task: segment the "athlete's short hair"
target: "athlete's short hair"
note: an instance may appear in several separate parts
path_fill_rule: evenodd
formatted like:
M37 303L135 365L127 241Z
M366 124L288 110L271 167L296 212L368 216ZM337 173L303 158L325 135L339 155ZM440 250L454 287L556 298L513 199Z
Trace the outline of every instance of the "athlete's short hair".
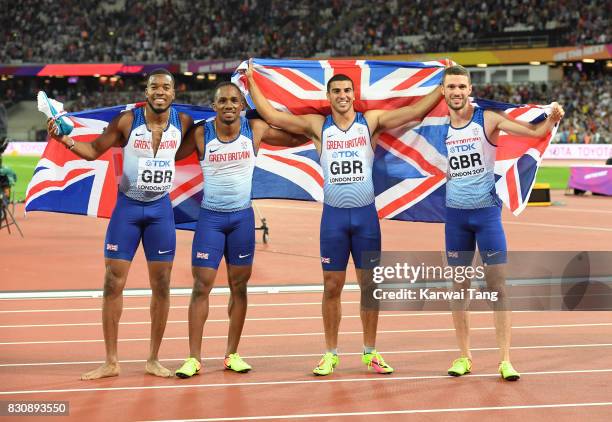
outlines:
M171 72L164 68L156 68L148 74L147 80L147 84L152 76L157 75L165 75L170 77L174 86L175 82L175 81L174 77Z
M217 84L215 88L214 95L214 99L216 99L219 91L222 87L230 86L236 89L238 92L242 102L246 104L246 102L242 93L238 85L230 81L222 81Z
M469 71L464 67L460 65L454 65L445 69L442 83L444 83L445 77L448 75L457 75L466 76L468 79L468 83L471 84L471 80Z
M330 91L330 87L332 82L341 81L350 81L353 88L354 88L354 83L352 79L346 75L344 74L335 74L327 83L327 90L328 94Z

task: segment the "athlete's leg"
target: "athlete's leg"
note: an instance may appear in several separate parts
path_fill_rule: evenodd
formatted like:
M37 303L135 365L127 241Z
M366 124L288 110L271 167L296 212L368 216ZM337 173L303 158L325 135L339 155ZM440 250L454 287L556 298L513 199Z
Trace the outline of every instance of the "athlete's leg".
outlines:
M145 368L146 372L155 376L168 377L172 375L171 371L160 364L158 354L165 329L167 321L170 304L170 296L169 291L172 262L156 261L148 261L149 280L152 292L152 296L150 304L151 329L150 336L150 351Z
M189 317L189 337L190 357L201 360L201 351L203 328L209 314L209 294L213 287L218 267L222 257L225 246L225 235L222 228L226 222L226 214L201 209L192 245L192 271L194 282L188 313Z
M142 209L140 205L119 193L117 203L108 226L104 245L105 263L105 269L103 293L102 321L106 353L105 364L91 371L82 374L81 379L89 380L119 375L120 371L117 348L118 328L123 306L123 293L132 259L140 241L141 236L140 223L139 219L142 214Z
M174 217L171 203L168 196L163 197L144 206L144 213L142 242L147 260L150 284L152 292L150 307L151 328L150 337L150 351L145 368L146 372L156 376L167 377L172 375L171 371L160 364L158 354L167 321L170 304L170 294L169 294L171 274L176 245L176 237Z
M350 252L350 221L347 209L336 208L325 205L323 209L320 232L320 249L323 272L324 289L322 303L322 311L327 351L337 350L339 326L342 314L341 305L341 294L346 280L346 269Z
M497 301L493 303L494 311L494 321L496 333L496 338L499 350L500 361L510 361L511 329L511 312L509 306L509 301L506 289L505 264L498 264L496 265L487 265L485 268L485 274L488 290L497 294Z
M230 220L231 229L227 235L225 254L228 265L228 282L230 289L230 297L228 305L228 315L230 320L226 352L226 356L236 353L242 332L246 316L248 302L247 297L247 284L251 276L255 247L255 226L253 208L232 213Z
M501 219L501 208L495 206L479 210L478 227L476 238L478 246L482 259L485 264L485 276L488 289L497 295L497 300L492 303L494 311L494 319L497 343L500 350L500 361L510 361L509 355L511 336L511 318L510 303L507 294L505 268L507 260L507 245Z
M367 297L373 289L372 269L379 263L381 248L381 236L379 220L374 203L373 205L350 209L351 231L351 252L355 265L357 276L361 291L360 315L363 329L363 343L365 348L369 350L375 348L379 311L377 306L367 306L372 303Z
M118 338L118 327L122 312L123 304L123 297L122 293L124 288L131 263L130 261L111 259L106 258L105 263L106 267L104 281L102 315L102 321L106 353L106 359L103 365L91 371L82 374L81 380L90 380L119 375L120 369L118 358L117 344Z
M341 295L343 287L345 283L346 271L323 271L324 283L324 290L322 302L322 312L325 334L326 350L332 350L337 349L339 327L342 315L341 302Z
M217 272L217 268L203 267L192 266L192 273L194 281L188 313L189 337L189 341L190 357L196 358L198 362L201 361L201 355L203 328L209 313L209 294L213 287Z
M451 208L447 208L447 220L445 226L445 238L447 258L448 264L452 266L466 266L471 265L476 245L474 233L470 229L468 223L468 215L471 210L464 210ZM472 359L470 348L470 316L467 310L469 303L468 299L463 300L453 300L451 303L452 317L457 341L460 351L461 357ZM453 280L452 286L455 291L466 291L470 286L470 279L460 283Z
M240 340L246 316L248 300L247 297L247 284L251 274L252 266L242 266L228 265L228 282L230 289L230 296L228 304L228 314L230 322L229 327L227 345L225 355L228 356L231 354L236 353Z

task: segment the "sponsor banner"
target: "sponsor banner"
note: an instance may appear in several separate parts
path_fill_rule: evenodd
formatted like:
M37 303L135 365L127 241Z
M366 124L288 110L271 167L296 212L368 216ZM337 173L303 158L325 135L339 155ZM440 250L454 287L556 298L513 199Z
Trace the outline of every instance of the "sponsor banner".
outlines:
M531 61L552 62L579 61L586 58L604 60L612 59L612 44L598 44L600 45L582 46L574 46L547 48L513 49L503 50L484 50L464 52L452 52L419 54L397 55L376 56L376 60L413 61L428 61L446 57L464 66L472 66L482 63L486 63L490 65L496 65L526 63ZM375 57L367 57L366 58L372 59Z
M38 156L42 156L43 153L47 145L47 142L9 142L8 146L6 150L3 155L21 155Z
M187 62L186 70L191 72L198 73L232 73L240 64L242 60L207 60L205 61L191 61Z
M145 64L123 63L78 63L76 64L36 64L8 65L0 66L0 74L20 76L87 76L104 75L127 74L145 74L157 68L164 68L175 74L179 71L179 65L175 63L149 63Z
M459 309L463 310L494 311L522 310L535 311L612 310L612 251L548 251L512 252L488 250L477 253L472 251L422 252L365 252L361 262L371 264L362 270L370 273L362 288L362 305L368 309L387 310L412 310L445 311Z
M543 155L543 159L562 159L569 160L573 159L582 160L600 160L604 161L611 157L612 157L612 144L550 144Z
M578 189L604 195L612 196L612 166L570 166L570 178L568 184L570 188Z

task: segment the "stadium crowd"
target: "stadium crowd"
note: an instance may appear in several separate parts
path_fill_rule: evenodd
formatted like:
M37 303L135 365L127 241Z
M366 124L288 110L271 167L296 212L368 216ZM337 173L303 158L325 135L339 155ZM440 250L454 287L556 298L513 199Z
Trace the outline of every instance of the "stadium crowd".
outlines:
M612 35L609 19L612 3L605 0L492 0L465 0L461 3L448 0L418 0L407 2L396 0L315 0L307 2L295 2L291 0L230 0L223 2L208 0L160 0L150 1L128 0L111 0L104 2L93 0L22 0L4 10L0 18L0 63L99 62L146 62L219 58L270 57L312 57L318 54L340 56L456 51L477 39L543 34L550 45L606 44L610 42Z
M207 0L110 0L103 2L92 0L22 0L0 14L0 63L117 62L166 62L215 58L344 56L455 51L479 40L496 39L513 36L545 36L549 45L605 44L612 41L610 19L612 2L601 0L490 0L465 0L461 3L444 0L416 0L409 2L394 0L315 0L308 2L295 2L288 0L229 0L222 2ZM566 115L555 142L611 143L610 76L605 71L595 75L574 71L567 72L563 82L511 84L491 84L475 87L474 95L514 103L544 103L556 100L565 105ZM142 80L128 77L102 83L102 79L82 78L71 84L37 78L3 77L0 87L0 100L7 109L19 101L32 99L40 88L64 102L69 110L80 110L133 102L143 97ZM177 80L177 102L207 105L212 101L212 85L195 84L180 76Z
M518 104L530 103L543 104L557 101L564 105L566 113L554 142L567 143L612 143L612 77L606 72L590 74L575 71L567 73L563 81L543 83L497 84L474 85L473 96ZM50 96L64 102L68 110L75 111L130 103L144 99L142 82L141 78L120 78L117 83L100 83L91 78L86 85L81 79L77 84L56 85L50 89L45 89ZM215 89L194 87L179 78L177 85L177 102L207 106L211 105ZM35 98L36 92L44 87L44 80L39 84L24 84L18 77L0 84L0 97L18 100Z
M553 142L564 143L612 143L612 103L611 99L612 85L612 77L605 73L593 75L588 80L585 73L572 72L561 81L547 83L491 84L474 87L473 96L519 104L544 104L556 101L563 105L566 113L561 125Z

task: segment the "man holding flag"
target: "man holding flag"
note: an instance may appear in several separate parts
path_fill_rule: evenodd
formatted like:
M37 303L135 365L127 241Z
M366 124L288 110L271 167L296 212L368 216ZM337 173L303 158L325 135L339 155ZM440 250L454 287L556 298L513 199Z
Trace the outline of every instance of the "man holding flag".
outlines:
M230 82L221 82L216 88L213 106L216 117L194 127L177 153L177 159L182 159L196 150L204 178L203 196L192 247L192 270L194 281L189 309L189 341L190 355L175 373L179 378L188 378L199 373L201 369L201 354L203 329L209 313L209 295L212 290L221 259L225 256L230 294L228 307L229 325L227 345L224 362L225 369L241 373L248 372L252 367L242 359L237 351L247 311L247 284L250 278L255 250L255 225L253 208L251 204L253 172L257 153L262 140L271 145L293 147L308 141L271 127L261 119L251 119L241 116L245 103L239 87Z
M494 316L497 341L500 351L500 362L499 371L504 380L517 381L521 376L512 366L509 356L511 323L510 319L509 302L505 294L505 280L504 265L507 261L507 246L501 219L501 202L496 193L494 168L497 146L501 131L517 136L536 138L546 138L563 116L563 109L553 102L551 115L536 125L509 120L504 114L474 106L468 100L472 89L468 70L458 65L445 69L441 90L450 111L450 125L446 138L449 164L446 187L446 200L447 212L445 228L446 250L449 265L460 266L470 265L477 245L485 267L485 275L488 288L497 293ZM453 320L462 357L455 360L448 371L448 375L459 376L470 373L472 364L469 346L469 314L459 304L453 303ZM455 289L469 288L469 283L452 283Z
M105 262L104 295L102 313L106 358L104 365L82 375L81 379L88 380L119 375L120 371L117 349L118 327L123 305L122 294L133 257L141 240L145 251L152 294L150 307L151 319L150 353L145 366L146 372L156 376L167 377L172 375L171 371L161 365L158 359L158 353L165 328L169 309L169 287L171 270L175 253L176 237L173 210L168 194L175 175L175 155L184 137L193 124L191 117L172 108L175 95L173 76L166 69L156 69L149 74L145 91L146 104L131 111L122 113L111 121L102 134L91 142L78 142L68 136L61 135L55 120L51 118L48 123L49 136L64 145L78 156L87 160L95 160L112 147L123 147L123 171L116 203L106 234L105 245Z
M354 110L355 93L352 79L343 74L337 74L327 81L327 99L331 107L331 115L325 116L317 114L295 115L275 110L259 89L254 79L252 61L246 71L251 97L260 115L270 124L292 133L303 135L312 140L319 154L323 173L324 206L321 223L320 238L321 259L324 277L324 290L322 307L326 344L326 352L312 372L317 375L328 375L333 372L339 361L337 354L337 342L341 311L341 293L345 282L348 259L352 254L361 290L366 291L369 285L368 270L376 266L377 260L362 262L364 252L381 252L380 228L377 211L374 202L375 198L372 174L376 137L380 132L405 125L413 121L422 119L441 99L440 91L436 89L413 105L387 111L371 110L361 113ZM362 362L377 373L390 374L393 370L375 349L378 314L378 310L366 309L362 302L361 312L364 346Z

